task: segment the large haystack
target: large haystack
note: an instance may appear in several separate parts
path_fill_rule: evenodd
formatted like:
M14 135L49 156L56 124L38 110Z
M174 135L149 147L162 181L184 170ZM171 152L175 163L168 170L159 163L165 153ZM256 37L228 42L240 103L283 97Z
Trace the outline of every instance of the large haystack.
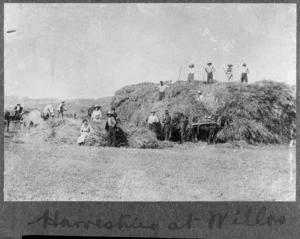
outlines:
M220 116L229 118L226 125L218 132L217 139L224 141L243 140L249 143L287 143L292 135L290 134L295 134L295 119L296 115L295 94L294 88L282 83L270 81L262 81L252 84L230 83L217 83L208 85L197 81L190 84L186 82L176 82L166 91L166 98L162 101L158 101L158 92L157 88L158 84L150 83L144 83L136 85L127 86L117 91L112 100L112 104L117 108L118 115L124 124L132 124L138 127L145 127L147 119L151 110L156 110L158 117L162 118L165 109L168 109L173 119L174 129L172 133L173 139L178 139L178 134L186 140L190 140L191 128L192 123L202 119L208 115L213 115L214 120ZM197 90L201 90L205 98L200 102L196 100Z

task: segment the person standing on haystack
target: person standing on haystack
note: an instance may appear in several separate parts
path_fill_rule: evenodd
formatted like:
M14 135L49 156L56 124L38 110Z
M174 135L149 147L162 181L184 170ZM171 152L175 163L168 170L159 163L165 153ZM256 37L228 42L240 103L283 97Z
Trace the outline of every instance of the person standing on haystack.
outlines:
M169 141L170 134L171 128L171 118L168 111L169 110L165 110L165 114L162 120L163 128L163 130L166 142L167 141Z
M189 67L188 82L189 83L193 82L194 80L194 76L195 72L194 68L194 64L190 64Z
M241 77L241 82L244 83L242 82L248 83L248 78L249 70L246 64L244 63L243 65Z
M213 68L212 63L207 63L207 67L205 67L205 71L207 74L207 84L213 83L213 72L214 72L216 71L214 67Z
M111 111L110 110L107 114L108 118L107 122L108 124L108 146L111 147L111 146L115 147L117 146L116 131L116 121Z
M165 97L165 92L166 88L170 87L168 85L164 85L163 81L160 81L160 85L157 87L159 90L159 101L163 100Z
M226 73L228 80L229 81L233 81L233 70L232 66L234 66L232 64L228 64L228 69L227 67Z
M147 125L148 123L148 128L152 131L156 131L156 127L159 122L159 120L156 114L155 116L155 112L156 113L154 110L149 113L153 114L148 117Z

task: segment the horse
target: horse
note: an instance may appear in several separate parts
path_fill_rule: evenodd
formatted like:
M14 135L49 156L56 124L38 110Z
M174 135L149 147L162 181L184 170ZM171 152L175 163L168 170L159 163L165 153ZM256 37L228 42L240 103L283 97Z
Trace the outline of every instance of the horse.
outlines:
M178 141L179 139L180 143L181 143L188 140L189 136L189 130L188 123L189 123L188 119L188 115L184 114L180 112L175 112L173 115L172 120L171 139L175 141Z
M8 110L5 110L4 113L4 124L8 125L7 126L7 133L9 131L9 127L11 118L10 113Z
M31 127L35 127L39 125L50 118L51 117L53 118L55 115L54 109L53 109L52 105L48 104L44 109L42 112L35 110L31 111L30 113L23 117L23 124L26 128L27 126L27 133L28 133Z
M197 141L197 136L199 136L203 139L206 139L207 144L215 143L216 141L218 132L226 126L228 125L231 119L230 116L219 116L216 121L217 122L210 122L206 124L200 125L193 127L192 128L192 138L193 142Z
M45 120L49 119L50 115L52 117L56 116L55 115L54 109L51 104L47 104L49 105L46 105L43 111L43 112L40 113L40 116Z
M5 110L4 113L4 122L7 126L7 133L9 130L10 122L19 122L23 120L24 116L30 113L28 110L24 110L20 113L22 114L15 115L11 114L11 112L7 110Z
M208 143L206 144L210 144L211 141L213 141L214 132L216 131L216 123L211 122L205 124L192 126L192 140L193 142L197 142L199 137L202 140L204 140Z

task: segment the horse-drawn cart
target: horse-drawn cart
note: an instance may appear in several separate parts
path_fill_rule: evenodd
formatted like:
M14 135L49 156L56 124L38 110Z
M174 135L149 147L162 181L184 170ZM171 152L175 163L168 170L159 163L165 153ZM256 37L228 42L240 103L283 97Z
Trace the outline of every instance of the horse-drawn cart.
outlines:
M213 143L215 143L215 139L218 131L221 127L219 126L217 122L213 121L212 121L202 120L204 121L199 121L196 123L194 123L191 125L192 129L192 138L193 142L198 141L198 139L204 140L207 141L208 144Z

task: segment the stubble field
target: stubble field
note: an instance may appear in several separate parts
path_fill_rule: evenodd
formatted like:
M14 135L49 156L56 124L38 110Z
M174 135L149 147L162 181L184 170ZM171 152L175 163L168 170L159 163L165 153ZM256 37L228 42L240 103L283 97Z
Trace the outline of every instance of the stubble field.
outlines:
M4 201L11 201L291 201L295 200L295 183L296 151L294 145L291 149L287 146L240 147L230 144L224 144L208 145L202 142L197 143L175 144L173 148L161 149L141 149L97 147L81 147L74 145L58 145L45 142L39 142L28 140L18 140L16 133L13 138L5 137L4 152L5 165L4 178Z

